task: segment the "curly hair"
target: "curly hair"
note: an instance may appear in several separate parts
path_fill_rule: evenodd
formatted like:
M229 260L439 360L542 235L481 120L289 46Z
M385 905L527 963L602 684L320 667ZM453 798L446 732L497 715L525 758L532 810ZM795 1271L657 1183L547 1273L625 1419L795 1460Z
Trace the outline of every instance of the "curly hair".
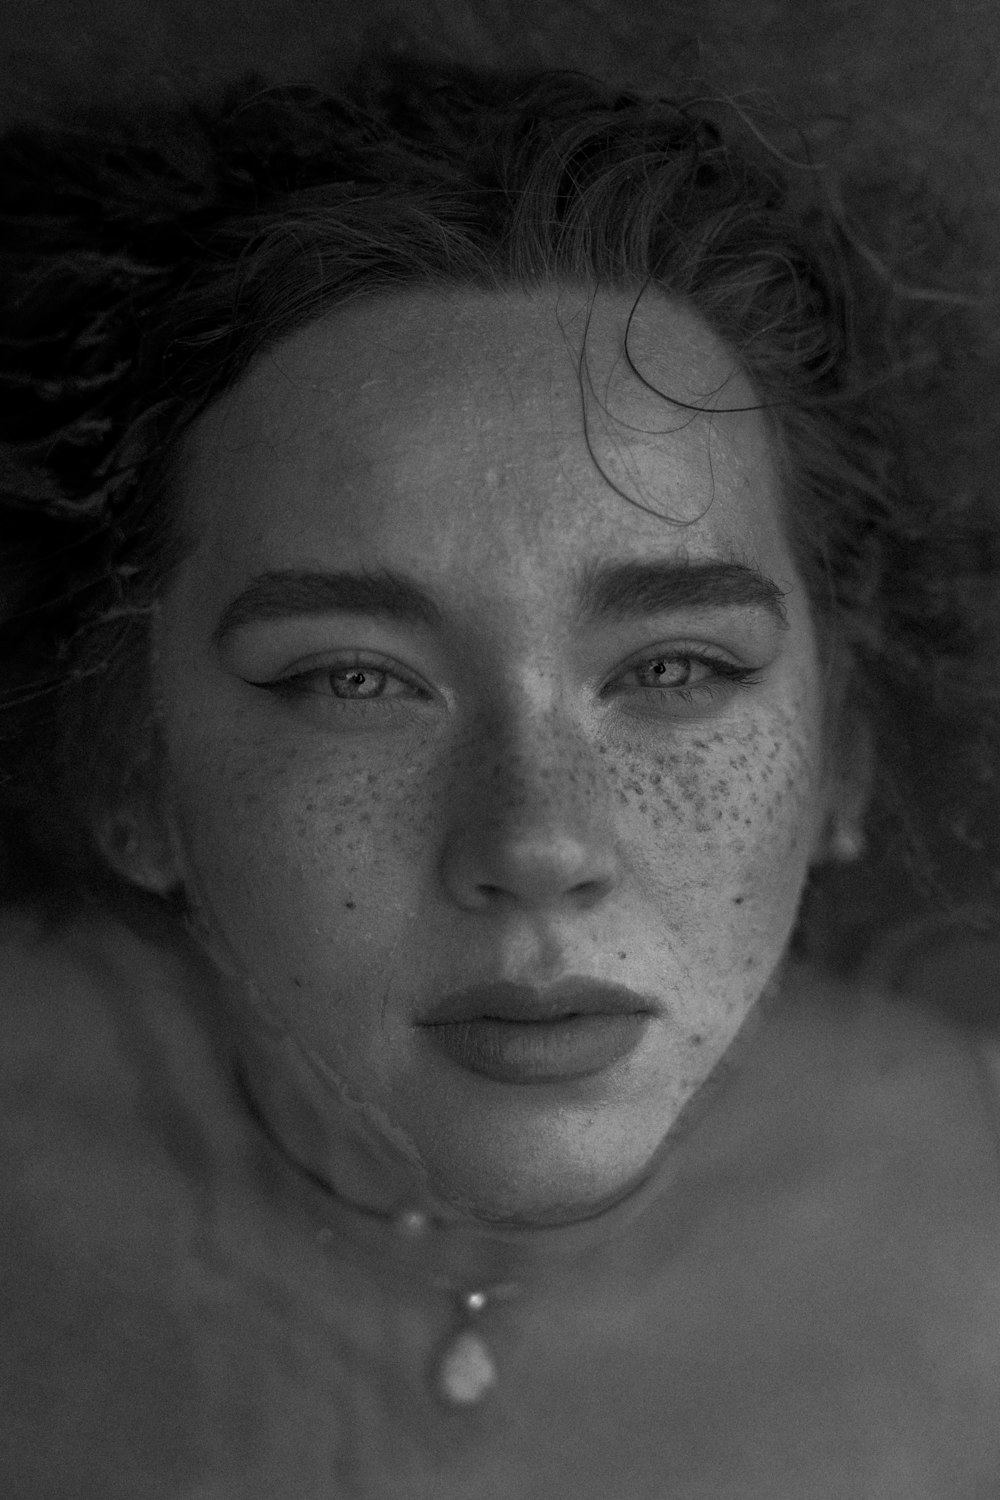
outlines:
M407 67L364 75L338 92L244 78L216 100L106 117L96 110L59 128L12 128L0 144L4 202L0 248L0 501L6 521L0 576L7 600L0 626L0 834L11 852L8 893L111 899L117 886L94 831L101 815L144 777L150 607L191 544L181 523L182 437L193 421L269 346L349 299L415 286L526 287L552 281L662 291L688 301L731 350L758 394L774 437L792 546L820 625L841 643L852 666L852 694L873 725L880 769L872 825L876 858L898 860L939 899L956 893L939 869L967 868L997 760L998 529L995 497L971 451L979 439L968 418L976 371L976 323L961 297L926 284L951 243L936 212L896 191L898 239L892 256L880 255L808 160L791 161L725 101L623 95L576 73L507 76ZM978 894L992 894L992 852L980 836Z

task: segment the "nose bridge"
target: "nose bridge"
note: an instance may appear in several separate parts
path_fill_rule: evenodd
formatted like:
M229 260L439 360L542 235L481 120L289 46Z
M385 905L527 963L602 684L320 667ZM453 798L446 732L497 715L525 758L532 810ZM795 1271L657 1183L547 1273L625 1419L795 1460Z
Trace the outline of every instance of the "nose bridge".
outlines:
M466 766L478 795L497 819L510 820L552 817L558 820L596 810L598 777L596 748L588 744L583 727L574 722L558 681L539 670L515 686L495 695L472 732L468 745Z
M492 703L458 751L452 767L452 810L445 854L445 879L461 902L474 905L503 896L530 905L554 904L567 898L596 900L614 884L616 859L597 750L568 715L557 693L539 683Z

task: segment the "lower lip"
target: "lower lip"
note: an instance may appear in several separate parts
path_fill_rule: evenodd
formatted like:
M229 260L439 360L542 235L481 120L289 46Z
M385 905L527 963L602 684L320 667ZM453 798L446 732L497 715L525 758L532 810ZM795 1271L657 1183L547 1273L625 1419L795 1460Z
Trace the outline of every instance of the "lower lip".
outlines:
M571 1080L599 1073L632 1052L639 1043L650 1017L645 1013L579 1015L541 1023L484 1019L428 1025L425 1030L433 1045L459 1065L481 1076L507 1083L542 1083Z

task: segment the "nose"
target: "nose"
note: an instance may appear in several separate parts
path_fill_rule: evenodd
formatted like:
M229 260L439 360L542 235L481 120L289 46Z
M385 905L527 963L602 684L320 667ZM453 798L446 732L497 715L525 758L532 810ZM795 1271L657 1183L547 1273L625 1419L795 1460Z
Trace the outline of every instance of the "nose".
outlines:
M442 880L452 899L468 911L502 908L588 910L607 898L619 879L619 865L609 817L609 793L585 746L549 730L530 747L507 738L470 748L450 787L451 814L443 854Z

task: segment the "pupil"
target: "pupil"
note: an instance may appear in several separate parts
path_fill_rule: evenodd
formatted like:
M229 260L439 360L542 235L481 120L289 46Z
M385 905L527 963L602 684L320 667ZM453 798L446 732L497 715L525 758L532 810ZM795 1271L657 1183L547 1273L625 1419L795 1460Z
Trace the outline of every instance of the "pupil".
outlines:
M363 669L355 669L348 672L335 674L335 678L339 678L345 682L347 687L354 690L350 696L376 696L379 688L375 683L375 691L364 692L365 687L370 683L371 674Z
M687 680L690 675L690 662L686 659L682 658L668 663L668 659L660 659L653 664L653 671L656 676L672 675L674 685L678 685Z

